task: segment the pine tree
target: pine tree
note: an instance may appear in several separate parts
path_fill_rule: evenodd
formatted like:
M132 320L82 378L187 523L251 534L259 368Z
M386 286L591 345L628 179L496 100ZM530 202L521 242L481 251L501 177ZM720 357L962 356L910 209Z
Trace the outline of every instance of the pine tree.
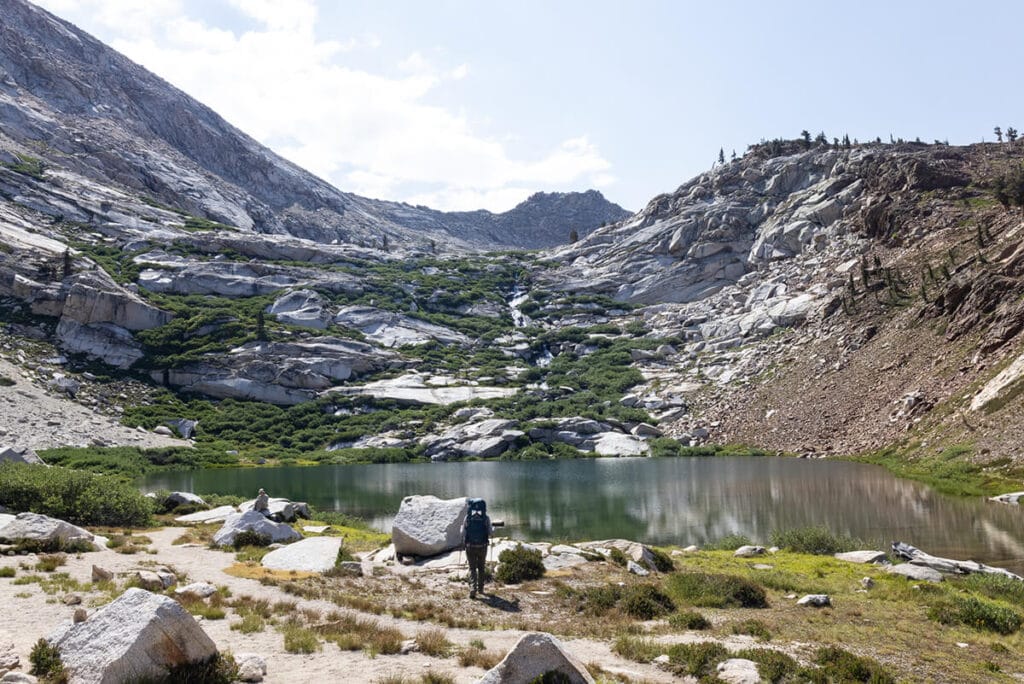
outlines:
M1007 139L1010 143L1014 143L1018 136L1018 132L1015 128L1011 127L1007 127L1006 131L1006 135Z
M1003 142L1003 133L1001 127L995 126L993 130L994 134L996 137L999 143Z
M72 275L73 271L73 264L69 248L66 248L63 254L62 272L63 271L62 277L66 279Z
M718 157L718 163L720 164L724 164L725 162L724 150L725 149L721 148L720 149Z
M578 242L579 238L578 230L574 229L571 229L569 235L569 242L574 243Z
M737 154L734 148L732 151L731 160L734 161L737 159Z
M811 144L811 135L809 131L805 129L806 130L802 130L800 135L803 140L805 148L809 148Z
M256 334L257 340L266 341L267 337L265 325L265 317L263 309L258 309L256 317Z

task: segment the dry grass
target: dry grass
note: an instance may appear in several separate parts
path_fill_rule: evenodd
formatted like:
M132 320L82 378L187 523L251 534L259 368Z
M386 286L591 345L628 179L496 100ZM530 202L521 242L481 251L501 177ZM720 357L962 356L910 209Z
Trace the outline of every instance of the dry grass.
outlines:
M213 536L219 528L219 525L195 525L184 529L181 535L172 542L173 545L194 544L206 546L212 543Z
M314 631L328 641L334 642L343 650L363 650L372 655L382 654L387 655L399 653L404 636L399 629L382 625L374 619L361 617L335 611L327 616L327 621L313 626Z
M447 638L446 634L442 629L432 628L420 631L416 636L415 640L420 652L434 657L447 658L452 654L454 644Z

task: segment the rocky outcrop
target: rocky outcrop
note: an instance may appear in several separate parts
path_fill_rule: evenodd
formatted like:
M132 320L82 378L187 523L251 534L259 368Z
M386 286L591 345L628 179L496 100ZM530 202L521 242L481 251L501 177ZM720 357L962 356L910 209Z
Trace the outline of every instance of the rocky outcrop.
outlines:
M402 555L429 557L457 548L462 544L461 529L466 517L467 505L465 498L442 500L430 495L423 496L415 495L405 497L392 524L392 540L397 554Z
M971 400L970 407L971 411L988 410L993 410L1011 400L1024 389L1024 353L1015 359L1012 363L983 386Z
M593 684L594 680L582 663L566 650L562 643L553 635L545 633L531 633L523 636L501 662L484 675L476 684L504 684L508 682L527 682L544 679L548 673L558 673L562 677L558 680L576 684Z
M242 532L252 532L265 537L272 543L287 543L296 541L302 538L300 534L287 524L273 522L257 511L252 510L242 513L237 513L227 516L222 527L214 535L212 541L215 546L232 546L237 535Z
M491 418L479 421L456 425L446 430L437 437L430 436L421 441L425 448L425 455L436 461L442 461L468 457L483 458L494 458L509 450L516 441L526 433L515 429L517 421Z
M322 573L332 569L336 565L343 540L339 537L329 537L323 536L307 538L268 553L260 562L263 567L273 570Z
M94 535L86 530L61 520L37 513L26 512L17 514L14 520L0 528L0 541L15 544L33 544L49 550L58 550L66 548L93 548Z
M335 324L359 330L370 340L384 347L395 347L421 344L434 340L444 344L455 344L464 345L469 343L469 339L464 335L445 327L414 318L368 306L349 306L341 309L334 317Z
M70 684L91 684L164 679L174 667L209 662L217 656L216 646L190 614L174 599L136 588L129 588L124 594L91 615L83 622L67 624L47 637L47 641L59 650L62 663L68 672Z
M308 504L304 502L294 502L288 499L282 498L270 498L268 501L268 507L269 517L276 522L295 522L300 518L310 519L311 513ZM245 512L253 509L255 504L255 499L240 503L238 507L239 512Z
M21 463L33 465L46 465L34 450L21 446L8 446L0 445L0 463L6 462Z
M503 398L515 395L519 390L514 387L489 387L476 384L463 384L450 378L424 376L417 374L408 374L397 378L380 380L358 385L349 386L333 390L341 394L370 396L379 399L387 399L410 405L445 405L477 399L492 399Z
M280 322L296 326L317 329L326 329L330 324L330 315L326 308L327 302L315 292L310 290L297 290L285 294L278 298L266 311Z

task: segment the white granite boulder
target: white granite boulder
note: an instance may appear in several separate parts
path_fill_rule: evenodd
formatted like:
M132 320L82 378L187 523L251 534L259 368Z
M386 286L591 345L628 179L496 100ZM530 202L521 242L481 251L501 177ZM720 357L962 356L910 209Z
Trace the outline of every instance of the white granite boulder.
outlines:
M797 602L797 606L822 607L832 606L830 597L826 594L811 594L801 597Z
M860 550L848 552L836 553L834 558L847 562L866 564L882 563L887 560L887 556L886 552L867 550Z
M894 565L886 568L886 573L901 575L913 580L933 582L940 582L944 579L942 573L932 568L926 566L909 563Z
M392 525L392 539L397 555L432 556L457 548L461 545L461 529L465 519L467 510L466 498L443 500L430 495L414 495L404 498Z
M299 518L309 519L311 515L307 502L294 502L284 498L270 498L268 501L268 510L270 514L270 518L278 522L294 522ZM255 503L255 499L240 503L238 510L242 513L253 509Z
M736 549L734 553L734 557L752 557L766 554L766 550L764 547L753 545L743 545Z
M220 530L216 532L213 538L213 544L219 546L232 546L236 536L243 531L251 531L267 537L271 543L286 543L302 539L301 535L287 524L274 522L266 517L261 513L254 511L248 511L244 513L238 513L228 516Z
M225 505L208 510L200 511L174 518L176 522L201 524L210 523L224 522L229 516L237 514L237 509L229 505Z
M177 507L183 505L192 505L205 506L206 502L199 496L190 492L172 492L164 499L164 505L167 510L172 510Z
M86 530L61 520L40 514L27 512L18 514L15 519L0 528L0 542L15 543L35 543L45 548L52 549L81 545L94 546L94 535Z
M172 668L186 664L208 662L217 656L216 646L190 614L175 599L136 588L130 588L118 598L79 623L65 623L46 639L60 651L61 659L69 675L70 684L109 683L165 679Z
M717 680L731 684L760 684L761 679L757 664L753 661L747 659L737 658L731 658L719 663L716 668L716 672Z
M558 639L548 633L531 633L523 636L501 662L484 675L476 684L504 684L535 681L550 672L557 672L563 675L570 684L593 684L594 680L584 665L567 651Z
M335 566L342 543L341 537L328 537L323 536L303 539L294 543L272 551L263 557L261 563L263 567L274 570L313 572L321 573L330 570Z
M239 681L246 682L261 682L267 672L267 666L264 658L258 654L252 653L238 653L234 657L237 668L237 677Z

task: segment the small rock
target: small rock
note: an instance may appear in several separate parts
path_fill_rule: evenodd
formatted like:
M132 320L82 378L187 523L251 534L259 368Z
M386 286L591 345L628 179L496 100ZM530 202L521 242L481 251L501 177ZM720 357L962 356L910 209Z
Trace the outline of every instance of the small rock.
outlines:
M254 653L241 653L234 656L237 667L237 677L239 681L250 682L261 682L266 674L267 670L265 659L259 655Z
M855 551L835 554L835 558L843 561L856 563L867 564L880 563L886 560L887 556L885 552L865 550Z
M874 587L875 583L873 579L869 577L865 577L860 580L860 584L862 588L866 589L870 589Z
M941 573L929 567L910 564L909 563L886 567L886 573L901 575L910 579L921 581L936 582L944 581Z
M689 553L694 553L699 551L699 547L695 545L689 545L683 549L684 552Z
M153 429L153 433L164 436L172 437L174 434L172 430L167 426L163 425L159 425Z
M73 614L73 622L77 624L86 621L87 617L87 613L86 609L82 608L76 608Z
M644 568L637 563L631 560L627 561L627 569L629 573L635 574L642 577L647 576L650 574L648 570Z
M201 598L207 598L217 592L215 585L205 582L198 582L175 588L175 595L191 594Z
M661 654L653 659L652 663L659 665L666 665L670 663L670 657L666 654Z
M9 672L0 679L0 684L38 684L38 679L31 675L18 672Z
M825 607L831 605L831 601L829 596L825 594L814 594L810 595L805 595L797 601L797 605L815 607Z
M407 655L414 652L419 652L420 648L416 640L414 639L409 639L402 641L399 652L403 655Z
M62 600L63 604L69 606L80 605L82 602L82 598L79 594L71 593L64 596Z
M115 575L110 571L98 566L93 565L91 579L93 583L108 581L112 581Z
M767 550L763 547L754 545L745 545L738 548L734 553L734 557L751 557L765 554Z

